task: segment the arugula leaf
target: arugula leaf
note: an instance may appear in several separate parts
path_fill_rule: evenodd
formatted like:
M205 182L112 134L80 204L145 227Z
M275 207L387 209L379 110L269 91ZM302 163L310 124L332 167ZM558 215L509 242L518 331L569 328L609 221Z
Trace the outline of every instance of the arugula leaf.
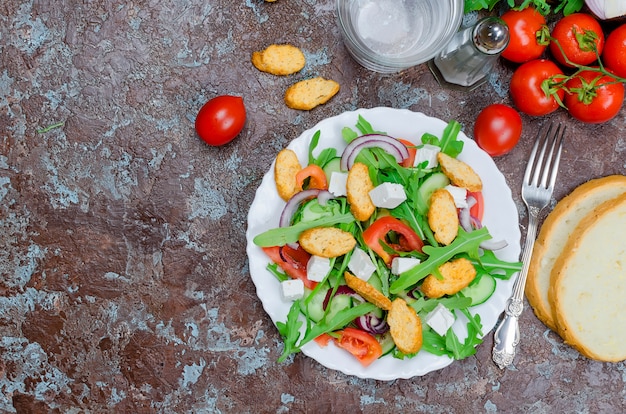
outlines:
M467 253L471 257L477 257L479 246L481 242L491 238L486 227L467 233L461 227L456 238L450 245L441 247L425 246L423 248L424 253L428 255L428 259L417 266L401 274L397 280L393 282L390 288L390 292L396 294L408 288L427 276L432 273L435 273L440 266L456 255L462 253Z
M326 333L342 328L347 325L355 319L377 309L377 306L367 301L356 306L339 311L330 321L322 321L314 326L306 332L304 336L298 345L299 349L305 344L316 338L320 335Z
M314 134L309 145L308 156L308 164L313 164L315 161L313 154L314 149L317 147L321 135L321 131L319 130L314 133Z
M441 151L450 156L455 158L462 152L464 144L463 141L458 141L458 135L461 130L461 125L457 121L453 120L448 123L448 124L444 130L441 140Z
M470 258L475 267L483 268L486 272L497 278L505 280L509 279L521 270L522 266L522 262L510 262L499 259L492 250L484 250L483 255L476 259Z
M280 282L285 281L290 279L290 277L285 274L285 273L281 271L278 265L274 263L271 263L267 265L267 267L268 271L276 277Z
M282 362L291 354L299 351L299 347L295 347L300 335L300 328L303 322L298 319L300 312L299 305L299 301L295 301L292 305L288 314L286 323L278 321L276 324L278 331L283 338L284 346L283 352L278 359L278 362Z
M300 222L291 226L274 228L268 230L254 237L253 241L257 246L262 247L282 246L286 244L296 242L302 232L308 229L316 227L326 227L354 222L356 218L350 213L345 213L339 215L331 216L305 222Z

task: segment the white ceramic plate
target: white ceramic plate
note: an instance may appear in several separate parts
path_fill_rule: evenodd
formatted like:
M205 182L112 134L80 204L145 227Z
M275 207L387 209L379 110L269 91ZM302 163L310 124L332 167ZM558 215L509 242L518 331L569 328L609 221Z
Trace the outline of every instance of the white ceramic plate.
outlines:
M362 115L376 131L383 131L390 135L419 143L423 133L428 132L440 137L448 122L406 110L379 107L348 112L323 120L290 143L287 147L295 151L303 165L307 164L309 143L315 131L322 131L315 155L324 148L335 147L340 155L345 145L340 132L346 126L355 130L358 114ZM251 275L264 308L274 323L285 320L291 304L282 300L277 279L265 269L270 260L260 248L254 245L252 239L257 235L267 230L278 226L279 216L285 203L276 192L273 165L265 175L257 191L248 215L247 250ZM459 138L465 142L463 151L459 158L472 166L482 179L485 207L483 223L489 230L495 240L505 239L508 243L507 247L496 252L499 258L511 261L519 261L520 249L520 236L518 214L509 188L493 160L470 139L461 132ZM453 360L447 357L436 356L422 351L413 359L399 360L389 355L381 358L366 368L345 351L330 344L325 348L319 347L314 341L303 346L302 352L326 367L363 378L390 380L423 375L449 365ZM506 281L499 280L495 293L487 302L471 309L481 316L484 335L492 330L498 319L512 290L513 279ZM467 336L466 319L458 318L453 328L461 340Z

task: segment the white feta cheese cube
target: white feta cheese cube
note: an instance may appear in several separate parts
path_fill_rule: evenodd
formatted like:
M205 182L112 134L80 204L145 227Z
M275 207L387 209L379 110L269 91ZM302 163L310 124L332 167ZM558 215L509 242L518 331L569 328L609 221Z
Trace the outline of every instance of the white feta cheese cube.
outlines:
M407 197L404 188L401 184L385 182L372 189L369 193L372 202L376 207L392 209L396 207L408 198Z
M467 190L464 188L452 185L448 185L444 187L452 196L454 200L455 204L457 208L468 208L467 195Z
M440 303L424 318L425 323L427 324L440 335L445 335L449 328L454 324L455 318L454 314L448 309Z
M281 282L281 288L282 296L285 301L293 301L302 298L304 294L304 284L302 280L296 279L292 279Z
M348 174L346 173L333 171L331 175L328 190L332 194L337 197L346 196L347 194L346 186Z
M376 267L366 252L361 249L357 247L353 251L348 266L349 270L357 277L365 281L369 280L369 279L376 269Z
M331 259L313 255L309 260L307 264L307 278L312 281L320 282L324 279L331 269L330 260Z
M398 275L407 271L420 264L420 260L416 258L408 257L393 257L392 263L391 270L393 274Z
M416 157L414 162L414 166L416 166L424 162L424 161L428 161L426 168L433 168L438 166L437 156L441 149L440 147L434 145L428 144L424 144L423 146L417 149Z

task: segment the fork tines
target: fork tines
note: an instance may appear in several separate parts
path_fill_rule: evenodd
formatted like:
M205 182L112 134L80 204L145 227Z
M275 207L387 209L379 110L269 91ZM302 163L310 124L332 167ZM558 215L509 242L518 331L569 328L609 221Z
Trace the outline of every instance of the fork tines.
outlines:
M551 122L547 127L543 127L539 132L531 153L524 177L524 182L535 187L540 187L549 189L553 189L555 183L562 150L562 141L567 127L560 124L555 127ZM538 158L535 157L541 145L540 153ZM535 170L531 182L530 180L532 171ZM546 158L546 150L549 150L548 156ZM544 168L542 168L545 161L547 163Z

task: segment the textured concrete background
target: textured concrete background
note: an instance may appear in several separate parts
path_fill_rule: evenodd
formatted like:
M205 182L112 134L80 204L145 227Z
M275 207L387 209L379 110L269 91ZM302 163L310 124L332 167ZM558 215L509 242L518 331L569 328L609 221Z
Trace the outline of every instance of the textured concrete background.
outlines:
M0 412L129 413L363 412L490 413L617 412L626 410L626 366L586 360L549 331L526 308L522 322L523 341L513 367L500 371L491 361L491 334L473 357L423 377L387 382L359 379L328 370L301 354L279 365L280 337L262 308L249 275L245 250L246 215L257 185L279 149L324 118L361 107L385 106L415 110L446 120L459 120L470 137L477 112L492 102L510 103L507 86L512 67L499 65L487 85L469 95L439 88L424 64L395 75L379 75L363 69L348 56L336 27L333 0L280 0L272 4L257 0L160 1L64 0L54 2L6 0L0 6ZM569 131L555 202L587 179L626 171L625 111L607 125L581 125L561 110L550 118L567 122ZM192 125L197 112L204 102L219 94L243 95L248 113L247 127L235 141L221 148L208 147L197 138ZM315 75L336 79L342 90L327 104L307 113L286 108L281 98L288 84ZM282 78L259 72L250 64L251 52L285 41L303 48L308 62L302 73ZM514 193L523 227L526 213L517 191L533 137L547 119L524 117L524 138L513 152L496 160Z

